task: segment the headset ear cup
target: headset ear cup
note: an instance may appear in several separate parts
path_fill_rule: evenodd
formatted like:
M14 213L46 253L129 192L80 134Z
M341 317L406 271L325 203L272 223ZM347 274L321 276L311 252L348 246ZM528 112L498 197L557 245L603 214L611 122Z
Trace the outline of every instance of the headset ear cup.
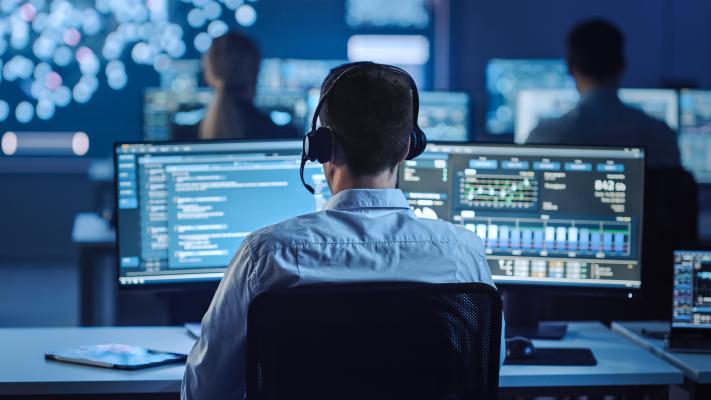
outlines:
M314 160L316 160L320 163L325 163L331 161L332 157L333 141L333 133L331 129L327 127L319 127L316 131L314 135L313 139L315 139L313 145L315 153L314 154Z
M427 145L427 140L426 136L422 130L417 126L416 126L411 135L410 140L410 145L408 154L406 158L408 161L415 158L423 153Z
M302 150L302 159L305 160L310 161L314 161L312 158L312 149L311 140L313 136L311 131L305 135L303 139Z
M303 156L309 161L313 162L317 161L321 163L325 163L331 160L332 156L332 149L333 133L328 127L318 127L315 131L311 131L304 137L303 148Z

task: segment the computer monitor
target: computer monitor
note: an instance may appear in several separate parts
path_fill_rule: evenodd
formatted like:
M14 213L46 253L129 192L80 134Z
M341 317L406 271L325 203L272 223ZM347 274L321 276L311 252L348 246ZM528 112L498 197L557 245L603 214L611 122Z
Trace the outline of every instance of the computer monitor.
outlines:
M674 250L674 275L672 328L689 329L700 329L711 330L711 248L704 250Z
M285 89L300 90L305 92L313 88L320 88L324 80L330 71L332 69L348 62L347 60L320 60L267 58L262 61L258 78L258 90L280 90Z
M517 99L514 139L515 143L522 144L526 142L532 130L545 120L559 118L574 108L577 104L580 97L577 91L570 89L527 89L519 91ZM671 89L637 89L623 88L618 91L618 95L623 103L646 113L651 117L665 122L672 129L676 131L679 127L679 100L677 92Z
M148 140L168 141L179 135L178 131L185 131L184 137L197 136L197 126L204 117L212 96L211 90L206 88L186 91L175 91L158 88L149 88L144 91L143 100L143 139Z
M678 93L675 89L621 88L618 93L621 101L631 107L636 108L653 118L663 121L672 129L676 131L679 129L679 100Z
M526 89L561 89L565 88L574 89L575 85L574 81L568 72L564 59L491 59L486 68L486 83L488 103L486 118L486 130L491 134L510 134L514 132L514 123L516 115L516 99L519 91Z
M419 125L427 135L428 140L435 141L449 141L466 142L471 139L470 122L471 115L470 110L470 99L468 94L459 92L440 92L430 91L420 93L420 104L418 122Z
M149 88L144 91L143 114L143 138L150 141L163 140L190 140L197 138L197 126L204 118L213 95L212 89L207 88L178 92L157 88ZM276 124L281 126L292 125L301 131L308 118L307 94L301 90L291 89L283 89L277 90L263 89L258 91L254 99L254 105L269 117Z
M420 103L418 122L430 141L445 141L466 142L471 139L471 106L469 94L460 92L428 91L419 93ZM307 101L308 113L304 127L305 133L311 129L311 119L318 103L320 96L320 89L311 89Z
M253 231L295 216L319 210L330 194L320 164L306 165L306 180L317 189L314 197L302 186L299 175L302 140L281 141L208 141L188 143L148 142L115 145L119 282L124 285L159 284L219 280L244 238Z
M680 97L680 111L681 117L679 143L683 166L691 172L699 183L711 184L711 90L682 90Z
M514 142L520 144L525 144L531 132L541 123L547 120L560 118L575 107L579 100L579 95L577 91L573 89L525 89L518 92L516 103L516 111L514 137Z
M443 144L430 143L424 153L415 160L405 161L400 167L399 184L415 214L420 217L446 220L472 231L482 240L494 281L511 291L509 304L514 304L515 292L530 288L561 288L578 291L631 290L641 287L641 244L645 161L643 148L597 148L589 147ZM518 315L507 315L513 332L527 336L551 338L561 337L565 331L564 326L550 326L548 331L538 329L538 305L540 290L529 293L510 310Z
M403 162L398 182L417 216L450 221L474 232L482 239L495 282L506 284L639 288L641 283L640 262L644 169L644 150L639 148L597 148L541 146L436 144L432 143L418 159Z

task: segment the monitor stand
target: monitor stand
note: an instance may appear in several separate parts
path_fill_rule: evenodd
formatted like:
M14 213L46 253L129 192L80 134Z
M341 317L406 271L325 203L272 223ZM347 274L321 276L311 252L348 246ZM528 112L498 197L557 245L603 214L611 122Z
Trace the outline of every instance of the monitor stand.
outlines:
M567 331L567 325L562 323L540 322L541 310L541 296L540 291L532 288L517 287L512 289L505 290L503 298L506 321L506 337L523 336L531 339L554 340L562 340Z

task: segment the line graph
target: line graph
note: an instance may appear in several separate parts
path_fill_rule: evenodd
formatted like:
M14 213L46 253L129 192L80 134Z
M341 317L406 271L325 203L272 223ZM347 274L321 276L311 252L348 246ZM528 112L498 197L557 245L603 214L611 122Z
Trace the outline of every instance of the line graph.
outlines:
M538 184L537 180L531 177L511 175L488 175L484 174L468 175L460 176L460 201L463 205L480 208L505 208L528 209L536 206L538 201Z

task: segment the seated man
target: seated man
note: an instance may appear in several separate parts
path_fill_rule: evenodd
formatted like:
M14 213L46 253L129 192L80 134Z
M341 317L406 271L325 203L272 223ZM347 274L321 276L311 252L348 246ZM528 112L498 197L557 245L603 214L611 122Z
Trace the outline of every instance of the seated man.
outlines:
M573 28L568 37L568 50L567 59L569 71L575 80L581 99L577 107L561 118L543 122L530 133L527 143L540 144L601 145L628 146L646 146L648 165L654 169L680 166L680 157L675 133L663 122L652 118L640 111L624 105L618 97L617 91L625 67L624 44L624 34L615 26L604 20L594 19L582 23Z
M182 388L182 399L241 399L245 395L247 314L249 303L257 295L271 289L326 282L391 281L413 281L437 283L464 282L482 282L494 285L481 241L474 233L444 221L420 219L413 214L403 193L396 188L398 164L408 155L414 125L412 84L407 76L389 67L370 63L344 65L332 70L322 86L322 97L335 81L319 115L323 125L332 129L331 157L322 165L333 196L325 205L322 211L297 217L252 233L244 241L230 265L202 322L202 335L190 354Z

